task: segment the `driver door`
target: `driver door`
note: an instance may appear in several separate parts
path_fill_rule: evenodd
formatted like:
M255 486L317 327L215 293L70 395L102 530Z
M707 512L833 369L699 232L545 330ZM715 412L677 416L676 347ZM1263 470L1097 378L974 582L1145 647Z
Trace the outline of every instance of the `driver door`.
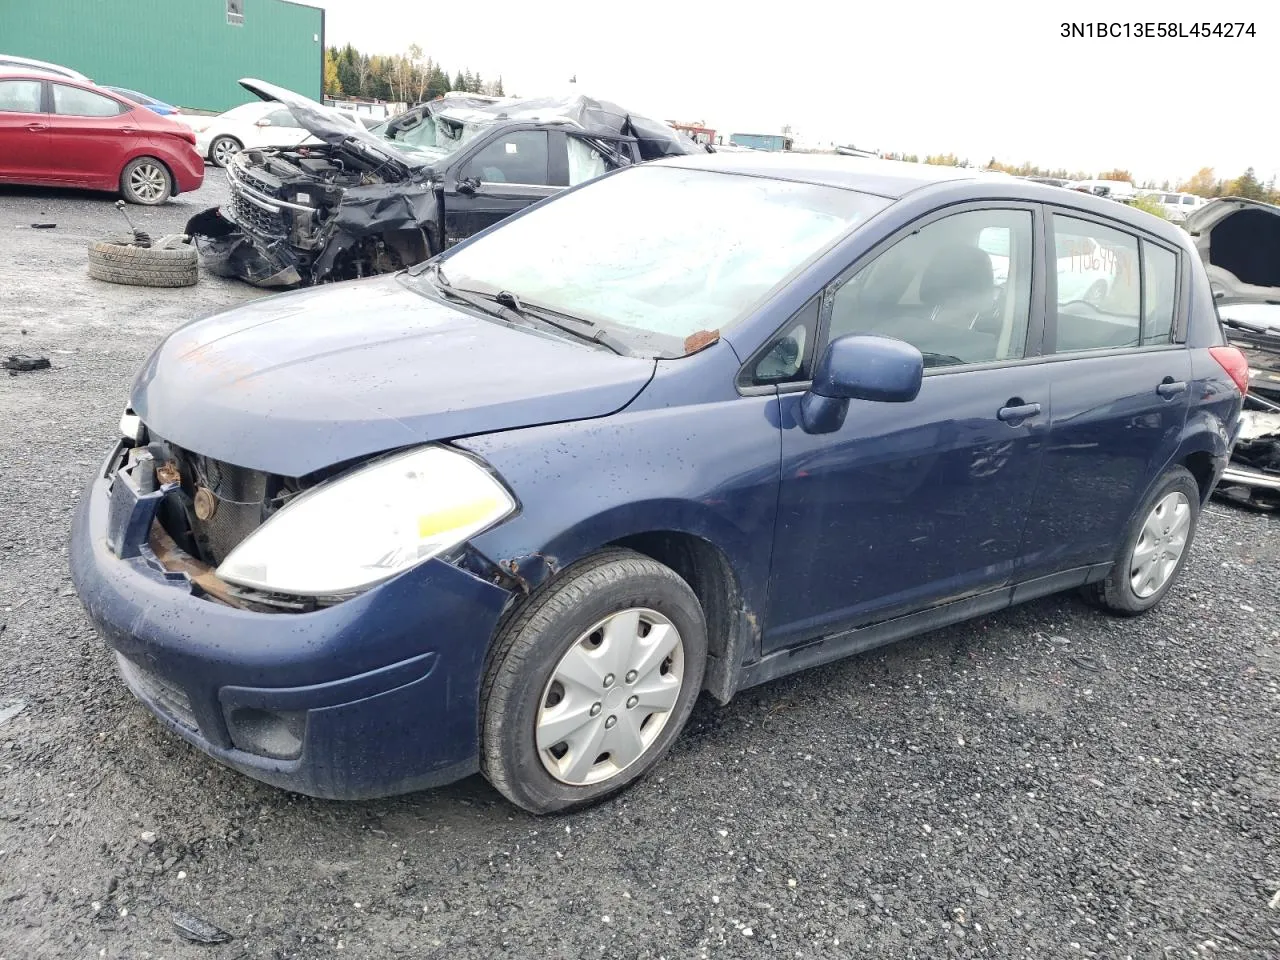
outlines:
M554 173L566 166L563 134L539 130L514 130L502 133L482 144L447 177L445 204L446 247L469 237L538 201L559 192Z
M925 356L925 377L917 399L906 404L850 400L844 421L833 433L807 433L799 414L804 382L781 388L782 472L769 605L763 644L766 653L1005 585L1017 578L1023 529L1038 481L1050 414L1050 399L1038 353L1043 314L1042 274L1035 271L1039 210L1032 205L996 204L939 215L906 228L869 262L857 264L828 286L815 357L831 339L856 333L895 337L915 345Z

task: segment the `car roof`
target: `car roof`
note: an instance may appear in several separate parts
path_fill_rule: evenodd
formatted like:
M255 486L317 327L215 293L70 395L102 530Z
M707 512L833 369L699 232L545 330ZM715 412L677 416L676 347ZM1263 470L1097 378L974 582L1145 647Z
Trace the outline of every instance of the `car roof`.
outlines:
M752 152L748 153L700 154L665 158L647 163L646 167L670 167L755 176L847 189L897 201L916 191L931 187L956 187L948 193L951 199L962 200L982 197L1047 204L1099 216L1187 249L1185 233L1169 222L1120 202L1091 194L1034 182L1007 174L937 165L823 154L808 154Z
M47 74L52 73L78 81L87 82L88 78L84 75L62 65L21 56L0 53L0 63L8 64L8 66L0 66L0 69L9 70L21 70L26 69Z
M655 164L803 182L854 190L892 199L898 199L916 189L933 184L954 181L1017 182L1011 175L965 168L829 154L809 154L751 151L688 155L660 159Z

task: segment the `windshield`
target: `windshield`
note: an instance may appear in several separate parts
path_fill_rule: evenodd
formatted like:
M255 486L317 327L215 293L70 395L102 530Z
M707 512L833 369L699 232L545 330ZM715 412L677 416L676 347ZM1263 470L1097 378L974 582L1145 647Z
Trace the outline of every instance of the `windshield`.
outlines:
M637 166L596 181L528 213L446 257L441 264L448 281L457 287L489 292L510 291L526 303L614 327L620 334L639 333L641 340L683 338L702 331L722 331L745 316L791 274L863 220L888 205L887 200L839 188L673 167ZM674 345L676 356L687 352Z
M390 121L375 128L374 132L402 148L436 159L446 157L491 125L491 121L481 123L463 122L438 115L433 116L423 112L418 118L407 116Z

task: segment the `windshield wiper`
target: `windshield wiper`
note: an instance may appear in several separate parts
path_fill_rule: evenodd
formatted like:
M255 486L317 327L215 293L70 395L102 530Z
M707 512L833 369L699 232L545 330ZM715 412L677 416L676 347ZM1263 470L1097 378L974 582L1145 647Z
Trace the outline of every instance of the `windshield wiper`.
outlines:
M636 356L635 352L625 343L595 322L586 318L571 316L543 307L524 303L515 293L503 290L494 295L494 301L523 316L532 318L577 338L604 346L620 356Z
M528 327L539 325L549 326L582 340L600 345L621 356L634 357L635 353L629 346L589 319L568 316L542 307L527 305L514 293L504 290L493 294L454 286L444 274L439 263L432 263L424 270L444 295L468 304L489 315L500 318L509 324ZM580 327L590 328L590 333Z
M434 282L437 288L447 297L467 304L488 315L502 320L510 326L529 327L529 323L519 312L508 307L496 298L480 295L475 292L454 287L444 275L438 263L432 263L427 269L427 274Z

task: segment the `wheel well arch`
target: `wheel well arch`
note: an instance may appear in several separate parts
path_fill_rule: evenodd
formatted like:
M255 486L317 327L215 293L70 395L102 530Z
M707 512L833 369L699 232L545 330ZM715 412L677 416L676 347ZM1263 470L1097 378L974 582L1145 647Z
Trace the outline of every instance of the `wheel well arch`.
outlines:
M1202 505L1208 501L1215 479L1217 458L1210 452L1201 450L1189 453L1181 461L1182 465L1188 469L1195 479L1200 491Z
M707 622L708 656L703 688L722 704L728 703L734 693L747 644L744 638L756 632L755 615L748 611L742 600L742 588L725 552L711 541L690 533L673 530L656 530L617 538L604 546L630 549L669 567L688 583L700 602Z

